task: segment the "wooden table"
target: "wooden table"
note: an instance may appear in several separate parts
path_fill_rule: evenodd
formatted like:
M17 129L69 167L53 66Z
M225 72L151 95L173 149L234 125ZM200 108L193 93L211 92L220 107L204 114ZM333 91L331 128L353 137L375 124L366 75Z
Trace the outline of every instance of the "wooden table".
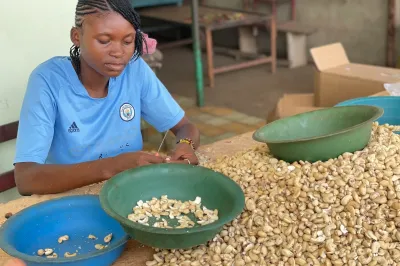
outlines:
M296 20L296 0L251 0L243 0L243 4L246 9L250 7L251 6L253 10L256 10L258 6L259 2L265 2L270 4L272 9L272 13L276 18L277 12L277 4L281 4L281 3L290 1L291 7L291 20L294 21Z
M10 212L14 214L25 208L37 203L47 200L64 196L90 194L98 194L102 186L101 183L81 188L67 193L55 195L35 196L21 198L4 204L0 204L0 224L4 223L6 219L4 217L6 213ZM252 132L250 132L230 139L217 142L206 146L202 146L199 150L200 154L207 157L212 160L224 155L232 155L239 151L251 148L258 145L255 141L252 140ZM134 241L129 241L126 249L122 256L116 261L115 266L145 266L145 262L152 259L153 251L151 248L145 247ZM0 250L0 265L2 265L10 258L7 254Z
M208 75L210 88L215 86L215 75L218 74L232 71L268 63L272 65L272 73L276 72L276 30L275 17L263 14L246 11L239 11L225 8L201 6L198 8L199 26L205 33L207 57ZM238 63L226 66L219 67L215 67L213 57L214 49L212 34L214 31L231 28L236 28L262 24L270 29L271 39L271 55L247 61L242 63ZM190 26L192 23L191 8L187 5L182 6L167 6L145 9L140 11L140 16L172 23ZM243 15L242 19L232 20L226 20L218 22L206 22L201 20L202 17L206 16L226 15L227 17L231 17L239 13Z

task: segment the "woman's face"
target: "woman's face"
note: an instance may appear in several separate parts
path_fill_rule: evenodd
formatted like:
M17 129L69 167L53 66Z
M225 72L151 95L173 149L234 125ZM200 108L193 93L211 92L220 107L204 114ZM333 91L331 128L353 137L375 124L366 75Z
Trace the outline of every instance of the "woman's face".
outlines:
M86 64L100 74L106 77L115 77L120 75L134 54L135 48L135 38L136 32L133 26L119 14L115 12L102 13L85 16L83 25L81 29L74 28L71 33L71 38L73 43L80 48L80 54L83 61L81 65Z

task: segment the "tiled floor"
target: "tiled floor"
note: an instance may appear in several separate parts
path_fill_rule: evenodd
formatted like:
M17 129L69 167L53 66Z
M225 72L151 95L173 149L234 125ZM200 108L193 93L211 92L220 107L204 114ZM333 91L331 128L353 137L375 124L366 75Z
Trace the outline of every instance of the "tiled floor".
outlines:
M313 92L314 73L315 71L313 64L296 68L289 68L283 65L279 65L275 74L270 73L270 65L262 65L227 73L216 75L214 88L208 87L207 68L207 61L206 54L203 52L204 86L204 97L206 105L210 105L230 108L242 113L258 117L262 119L266 118L268 114L275 106L279 98L285 93L309 93ZM189 47L177 47L162 50L163 56L162 67L157 73L157 75L170 92L178 95L192 98L196 98L195 64L193 64L193 50ZM215 53L213 59L216 66L226 66L237 62L235 58L217 53ZM285 42L281 42L282 45L285 46Z
M173 96L185 111L190 120L195 123L199 130L201 135L201 145L209 144L220 140L232 137L236 135L252 131L264 125L265 121L259 118L240 113L230 109L219 107L215 107L209 106L201 108L197 107L194 100L192 99L180 96ZM153 128L150 128L147 132L145 139L145 150L156 150L160 144L163 136ZM167 137L167 150L174 146L174 136L170 133Z

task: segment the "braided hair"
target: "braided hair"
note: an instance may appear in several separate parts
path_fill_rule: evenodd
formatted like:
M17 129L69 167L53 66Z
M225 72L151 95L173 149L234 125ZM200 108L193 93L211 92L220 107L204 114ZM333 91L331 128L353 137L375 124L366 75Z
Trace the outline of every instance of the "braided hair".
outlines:
M143 37L142 33L140 29L141 23L139 15L133 8L128 0L79 0L76 7L75 22L75 27L80 28L82 27L84 20L84 16L98 13L107 12L113 11L118 13L128 21L132 24L136 32L135 43L135 51L132 59L135 60L141 56L143 52L143 42L147 46ZM80 48L72 44L70 51L70 57L79 77L81 72L80 53Z

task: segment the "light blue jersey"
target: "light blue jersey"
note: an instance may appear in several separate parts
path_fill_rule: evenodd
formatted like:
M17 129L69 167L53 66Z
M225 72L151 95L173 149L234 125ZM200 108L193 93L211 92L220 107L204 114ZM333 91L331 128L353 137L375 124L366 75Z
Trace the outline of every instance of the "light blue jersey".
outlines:
M143 148L141 129L141 117L159 131L164 132L175 126L184 116L184 112L144 60L140 59L130 62L120 76L110 79L109 84L108 95L104 98L92 98L81 83L68 57L55 57L40 65L31 73L20 116L16 150L15 163L26 162L61 164L73 164L115 156L122 153L138 151Z

